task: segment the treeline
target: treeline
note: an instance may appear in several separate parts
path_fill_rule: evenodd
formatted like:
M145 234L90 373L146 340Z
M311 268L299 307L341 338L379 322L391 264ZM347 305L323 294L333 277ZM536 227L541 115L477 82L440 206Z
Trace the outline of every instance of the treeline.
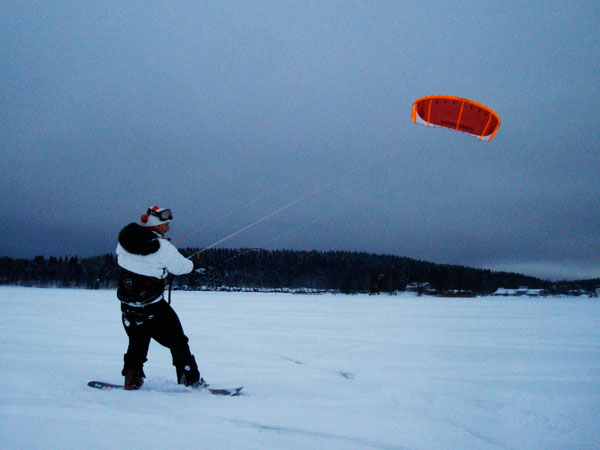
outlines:
M37 256L32 259L16 259L5 257L0 257L0 284L26 286L47 287L82 288L97 289L115 287L119 269L116 263L116 257L110 254L92 257L82 259L75 256L56 257L52 256L48 258Z
M481 294L490 294L500 287L511 288L527 286L531 289L555 290L557 285L537 278L511 273L432 263L399 256L340 251L307 251L248 249L210 249L205 251L189 248L181 251L186 255L191 255L197 269L190 274L174 278L173 285L175 289L212 290L227 288L270 289L299 289L303 288L348 293L372 293L405 291L407 287L434 290L441 292L463 291ZM32 259L0 258L0 284L47 287L74 287L94 289L115 288L119 270L114 254L86 258L70 257L50 257L38 256Z
M439 291L463 290L483 294L494 292L498 287L516 287L526 285L532 288L547 288L550 284L538 279L517 274L496 272L453 265L437 264L399 256L341 251L307 251L248 249L216 249L199 253L194 259L196 266L207 269L204 274L195 274L187 280L188 286L193 289L207 285L213 288L221 286L238 286L252 288L307 288L337 291L343 293L371 293L404 291L410 285L424 288L428 286ZM185 253L191 255L198 249L186 249Z

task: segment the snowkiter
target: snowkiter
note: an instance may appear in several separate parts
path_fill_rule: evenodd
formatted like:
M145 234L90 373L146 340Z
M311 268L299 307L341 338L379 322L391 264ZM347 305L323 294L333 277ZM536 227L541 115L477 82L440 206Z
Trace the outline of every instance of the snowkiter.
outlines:
M125 389L132 390L138 389L142 386L145 375L143 371L151 339L170 349L177 376L177 383L197 387L205 384L201 377L194 357L190 351L187 338L177 315L164 297L165 279L168 275L182 275L193 271L193 263L182 255L164 236L169 230L172 217L171 210L154 206L141 216L141 224L131 223L121 230L118 237L117 254L117 261L120 268L117 296L121 302L122 322L129 339L127 351L124 356L124 363L122 374L125 378Z

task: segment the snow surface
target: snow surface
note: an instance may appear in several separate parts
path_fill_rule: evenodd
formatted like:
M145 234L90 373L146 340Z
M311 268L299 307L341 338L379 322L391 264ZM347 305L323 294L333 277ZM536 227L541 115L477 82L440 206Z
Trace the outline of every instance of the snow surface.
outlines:
M591 299L548 299L504 298L440 299L409 295L387 296L306 295L196 292L173 292L173 305L180 316L203 376L216 387L245 386L243 397L214 397L202 391L184 391L177 385L168 350L153 342L145 369L148 378L143 391L99 391L85 385L91 379L122 383L120 372L127 340L120 321L119 305L113 291L101 291L0 287L1 314L0 449L140 449L436 449L507 448L511 449L598 448L600 444L600 301Z

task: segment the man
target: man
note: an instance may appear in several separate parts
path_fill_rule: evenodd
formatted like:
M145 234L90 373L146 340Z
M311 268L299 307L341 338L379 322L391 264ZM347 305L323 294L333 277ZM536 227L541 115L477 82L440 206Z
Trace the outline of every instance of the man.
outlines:
M173 364L176 369L178 383L194 387L206 385L201 377L194 357L190 351L187 338L177 315L164 298L164 280L168 274L181 275L193 271L193 263L182 255L178 251L163 235L169 231L172 218L171 210L154 206L141 216L141 224L131 223L120 231L116 251L118 264L121 268L118 285L117 296L121 302L122 321L129 340L127 352L124 356L124 366L122 372L125 378L125 389L132 390L138 389L142 386L144 377L143 365L146 361L151 338L171 350Z

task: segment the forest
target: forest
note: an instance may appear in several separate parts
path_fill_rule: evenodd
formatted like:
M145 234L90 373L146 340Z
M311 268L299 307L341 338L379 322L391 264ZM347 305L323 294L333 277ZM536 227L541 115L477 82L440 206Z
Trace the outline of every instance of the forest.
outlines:
M515 273L491 271L487 269L435 263L392 255L342 251L311 251L219 248L205 250L186 248L181 251L194 261L195 269L191 274L172 278L172 289L201 290L265 290L299 292L336 292L345 294L364 293L376 294L401 292L409 289L421 294L457 296L489 295L501 287L511 289L526 286L532 289L542 289L549 295L566 293L575 288L591 292L600 284L600 280L589 280L554 282ZM115 288L119 271L115 254L105 254L98 256L82 258L75 256L53 257L37 256L31 259L0 258L0 284L9 285L47 287L70 287L94 289Z

